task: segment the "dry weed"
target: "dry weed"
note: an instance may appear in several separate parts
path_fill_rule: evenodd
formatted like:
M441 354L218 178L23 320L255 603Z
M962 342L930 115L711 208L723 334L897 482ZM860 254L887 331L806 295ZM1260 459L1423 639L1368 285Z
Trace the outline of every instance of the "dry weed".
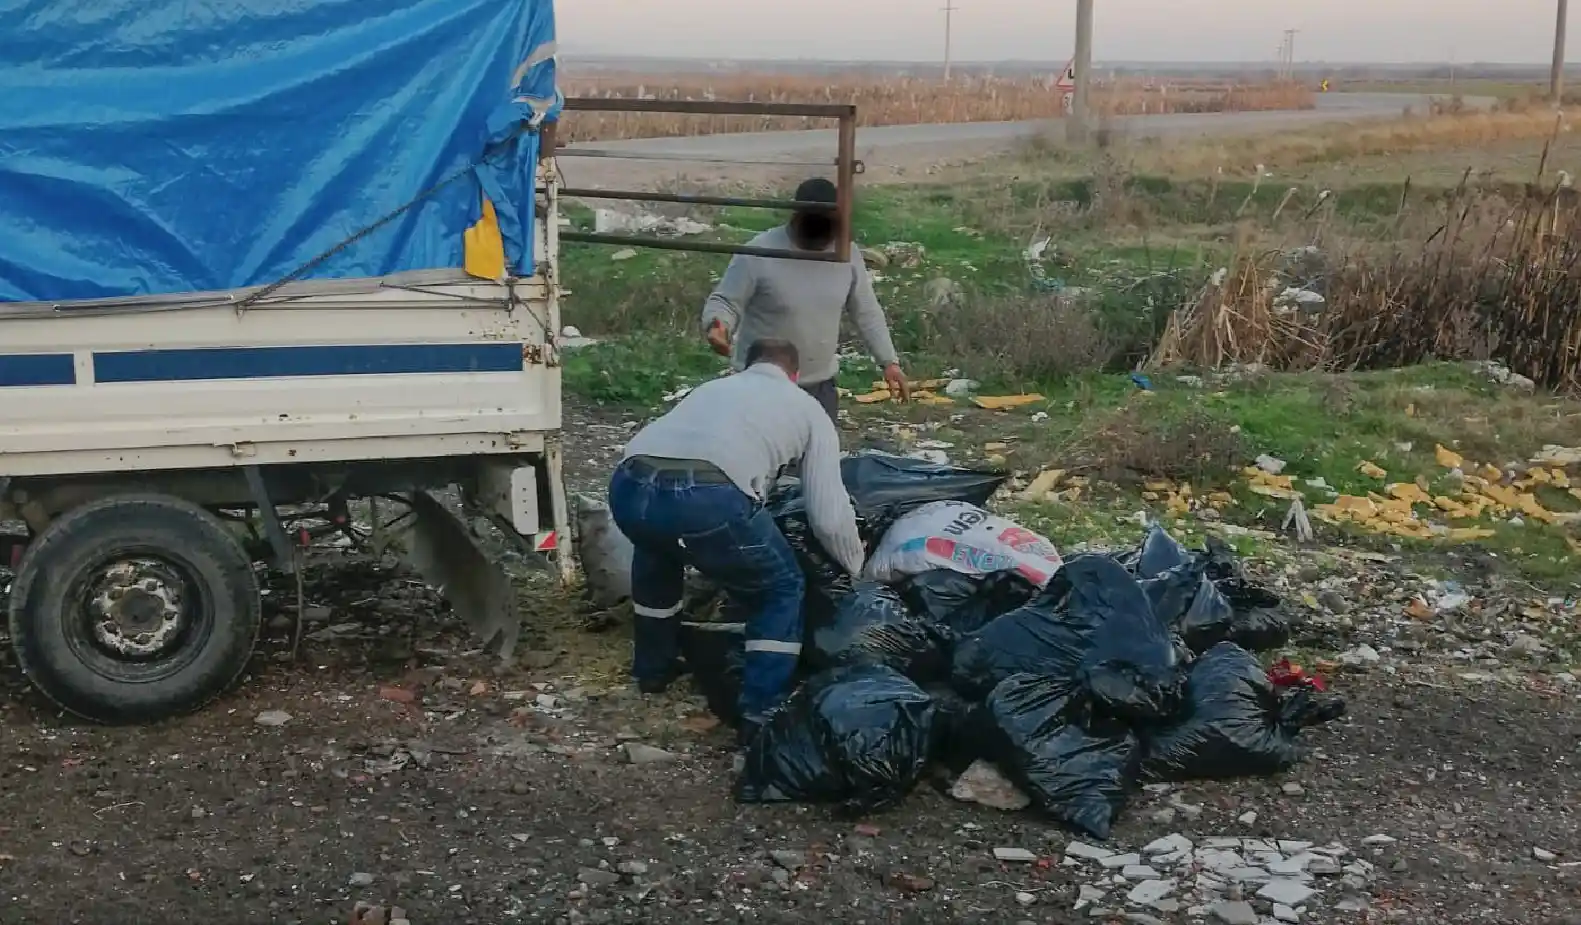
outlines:
M980 296L966 299L962 305L937 308L923 316L924 340L933 351L957 359L965 369L1020 382L1046 382L1109 366L1123 348L1118 338L1101 327L1091 307L1080 301L1052 294Z
M1062 116L1062 93L1054 87L1054 75L1037 78L966 77L949 82L918 78L880 79L862 76L803 77L768 74L699 75L602 75L569 78L564 85L568 96L629 99L819 103L855 103L862 126L1050 119ZM1311 90L1296 84L1241 85L1123 81L1096 84L1093 103L1100 116L1164 113L1243 111L1311 108L1315 102ZM828 128L827 120L767 117L628 113L577 111L564 116L560 138L566 142Z
M1092 473L1108 481L1123 483L1140 479L1157 478L1200 484L1240 467L1247 457L1247 447L1240 433L1231 424L1198 408L1185 409L1179 416L1161 416L1156 409L1145 406L1153 400L1143 392L1129 404L1107 412L1059 450L1055 457L1071 468Z
M1312 164L1341 162L1368 156L1397 155L1426 150L1472 147L1500 142L1547 138L1568 121L1551 111L1486 112L1464 113L1408 118L1385 122L1334 125L1309 131L1292 131L1237 138L1230 142L1208 140L1164 146L1144 145L1129 153L1137 171L1183 175L1257 175L1258 167L1287 170Z

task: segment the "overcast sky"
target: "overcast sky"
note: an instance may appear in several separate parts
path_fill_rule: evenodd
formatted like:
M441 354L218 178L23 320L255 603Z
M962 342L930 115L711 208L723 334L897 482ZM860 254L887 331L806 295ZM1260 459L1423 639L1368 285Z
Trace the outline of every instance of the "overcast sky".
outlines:
M1556 0L1140 0L1097 0L1095 54L1101 60L1272 61L1284 29L1298 29L1297 58L1304 60L1386 62L1453 61L1542 62L1550 59ZM931 60L942 55L945 0L558 0L558 39L569 49L590 52L712 58L785 58ZM1066 59L1072 51L1074 0L953 0L956 60Z

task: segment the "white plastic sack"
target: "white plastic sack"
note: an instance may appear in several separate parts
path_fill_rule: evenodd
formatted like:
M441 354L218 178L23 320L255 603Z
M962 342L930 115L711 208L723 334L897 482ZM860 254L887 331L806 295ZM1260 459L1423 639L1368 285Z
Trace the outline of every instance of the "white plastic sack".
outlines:
M1050 540L979 507L964 502L946 501L926 505L898 519L887 531L869 559L864 576L869 580L892 584L912 575L936 569L948 569L972 576L1015 570L1039 587L1045 586L1061 565L1061 558Z
M575 516L577 532L577 553L580 559L589 596L596 608L613 608L631 596L633 546L615 524L608 506L595 499L578 495L575 500Z

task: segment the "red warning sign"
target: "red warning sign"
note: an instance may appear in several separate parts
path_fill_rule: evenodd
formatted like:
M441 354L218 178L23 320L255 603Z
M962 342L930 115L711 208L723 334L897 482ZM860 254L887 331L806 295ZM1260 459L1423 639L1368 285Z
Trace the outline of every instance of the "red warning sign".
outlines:
M1056 84L1056 89L1067 90L1074 90L1076 85L1076 71L1074 57L1067 64Z

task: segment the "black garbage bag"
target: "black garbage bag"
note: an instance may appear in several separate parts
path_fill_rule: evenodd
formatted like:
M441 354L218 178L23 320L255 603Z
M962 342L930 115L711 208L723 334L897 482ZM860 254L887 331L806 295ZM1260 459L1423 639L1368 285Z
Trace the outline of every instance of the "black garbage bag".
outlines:
M1180 722L1148 735L1143 770L1148 777L1168 781L1267 775L1283 772L1297 763L1301 756L1297 741L1299 730L1340 717L1346 708L1342 699L1312 691L1286 692L1274 685L1254 655L1232 643L1221 643L1202 655L1190 668L1186 687L1187 707Z
M931 758L945 767L952 776L957 776L979 758L984 738L973 729L972 724L976 714L977 705L965 699L948 686L936 684L923 688L933 700L936 708Z
M1039 592L1037 586L1016 571L1006 571L980 576L969 575L949 569L934 569L908 577L898 587L901 596L915 613L947 627L955 633L963 635L977 632L992 619L1025 605Z
M1068 563L1026 605L993 619L979 631L957 643L952 661L951 686L970 700L981 700L1006 678L1023 673L1070 680L1075 678L1090 647L1094 627L1071 619L1067 609L1071 586Z
M738 623L702 623L682 622L679 627L680 650L691 671L692 683L704 697L711 713L730 726L738 726L741 720L739 703L742 685L742 673L744 662L744 627Z
M994 619L979 632L958 644L952 666L952 685L965 696L978 700L1011 675L1025 673L1065 680L1085 679L1091 693L1112 713L1142 722L1170 717L1178 706L1182 688L1182 669L1171 632L1154 616L1146 593L1125 567L1110 556L1094 554L1072 557L1030 604Z
M831 622L839 602L853 588L853 580L835 560L827 554L812 532L798 495L782 493L769 503L769 510L794 553L804 577L804 594L802 610L804 627L822 626Z
M1141 546L1129 564L1136 576L1141 579L1150 579L1190 562L1195 558L1158 524L1153 524L1149 528Z
M1219 539L1210 536L1206 553L1187 553L1162 529L1154 525L1133 561L1133 569L1142 577L1141 584L1158 619L1181 636L1192 652L1201 653L1226 640L1254 651L1265 651L1285 646L1290 636L1289 621L1280 610L1281 598L1245 578L1232 550ZM1162 572L1151 568L1173 560L1177 554L1185 558Z
M891 667L920 684L948 678L953 634L945 627L912 614L896 591L880 583L860 582L840 600L827 624L811 627L811 645L807 653L811 667L816 670L851 664L873 664Z
M771 715L746 750L743 769L736 783L736 799L749 803L805 802L838 803L846 812L861 813L882 810L900 801L919 781L934 746L936 707L933 699L913 682L891 668L875 665L852 665L814 675Z
M841 462L842 480L851 499L863 539L871 547L895 520L914 509L939 501L958 501L983 506L1008 479L1008 474L1000 471L971 469L938 464L916 459L875 453L846 456ZM799 480L785 479L767 505L784 530L786 519L798 519L805 525L805 507Z
M1282 608L1282 599L1267 589L1241 578L1225 578L1215 582L1214 586L1234 611L1227 639L1249 650L1259 652L1281 648L1288 644L1291 634L1291 621ZM1199 651L1209 647L1205 645Z
M1084 658L1083 673L1087 694L1111 714L1141 723L1165 720L1176 714L1183 695L1184 673L1170 629L1155 616L1146 592L1124 567L1109 556L1079 556L1064 567L1072 588L1067 604L1069 618L1093 627L1091 648Z
M1083 695L1079 682L1021 674L1006 679L989 694L973 723L985 740L982 751L1025 791L1042 813L1099 839L1106 839L1136 782L1142 743L1123 721L1105 715Z
M896 519L917 508L939 501L957 501L983 507L1008 478L1008 474L1001 471L964 468L885 454L866 453L845 457L841 462L842 478L858 515L864 520L875 541Z

